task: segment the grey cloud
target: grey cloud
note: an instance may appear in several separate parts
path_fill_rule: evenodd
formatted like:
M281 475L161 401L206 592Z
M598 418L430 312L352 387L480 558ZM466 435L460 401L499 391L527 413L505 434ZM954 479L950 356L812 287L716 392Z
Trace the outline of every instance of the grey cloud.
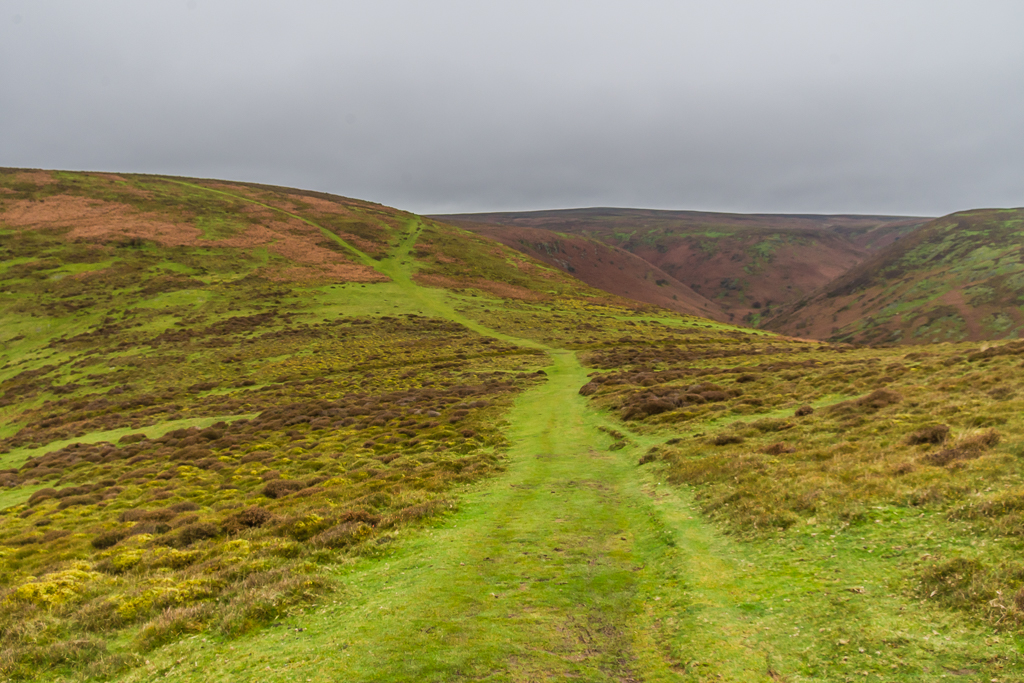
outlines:
M1024 204L1024 45L1017 35L1024 19L1024 5L1014 2L801 2L643 3L639 8L611 2L481 3L471 2L281 3L257 2L13 2L0 9L0 165L152 172L249 180L312 188L379 201L419 212L521 209L606 205L723 210L938 214L978 206Z

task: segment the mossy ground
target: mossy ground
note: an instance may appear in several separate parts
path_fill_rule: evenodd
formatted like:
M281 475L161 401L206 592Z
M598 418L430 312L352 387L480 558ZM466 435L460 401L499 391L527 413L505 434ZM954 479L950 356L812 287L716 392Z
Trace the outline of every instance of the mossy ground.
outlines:
M1024 511L1016 373L1022 347L933 346L893 351L801 342L649 310L633 310L485 240L459 241L460 231L376 206L268 187L54 175L62 191L8 173L9 197L43 199L77 193L145 204L138 211L175 210L213 243L247 233L233 216L249 203L281 219L292 218L339 246L346 261L372 270L378 282L296 277L293 263L258 249L74 242L61 227L6 230L2 243L13 261L5 271L0 476L0 672L19 680L598 680L846 680L1019 679L1023 573L1018 563ZM103 263L70 289L52 277L69 263ZM319 200L347 206L344 219Z

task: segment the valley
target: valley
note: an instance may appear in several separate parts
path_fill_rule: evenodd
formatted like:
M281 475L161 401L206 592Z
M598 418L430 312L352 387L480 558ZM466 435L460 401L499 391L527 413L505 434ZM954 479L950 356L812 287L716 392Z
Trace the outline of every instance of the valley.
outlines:
M598 208L532 212L452 215L436 217L495 239L563 269L578 268L588 260L560 247L567 240L589 239L620 254L617 270L658 270L644 278L664 288L671 283L713 303L716 308L706 307L699 315L755 327L777 308L814 292L876 252L882 250L923 224L927 219L891 216L752 215L679 211ZM633 286L631 298L664 306L665 289L659 295ZM577 277L604 290L615 277L592 275L584 268ZM553 246L563 254L560 259L547 257Z

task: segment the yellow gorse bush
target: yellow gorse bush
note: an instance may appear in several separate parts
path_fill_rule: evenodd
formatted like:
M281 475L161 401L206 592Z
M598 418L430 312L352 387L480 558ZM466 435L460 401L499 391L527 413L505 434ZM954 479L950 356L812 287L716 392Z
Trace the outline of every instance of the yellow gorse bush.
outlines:
M38 578L29 577L15 588L9 599L20 601L29 602L48 607L63 604L78 598L85 590L88 584L101 578L102 574L92 571L93 564L83 561L75 561L66 569L55 571Z

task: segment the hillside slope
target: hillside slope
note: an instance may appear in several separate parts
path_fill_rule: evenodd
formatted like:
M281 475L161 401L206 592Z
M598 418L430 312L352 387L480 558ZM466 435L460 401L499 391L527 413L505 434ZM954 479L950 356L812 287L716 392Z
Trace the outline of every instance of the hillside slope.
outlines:
M780 310L764 327L780 332L817 338L868 343L908 343L1015 338L1024 330L1024 316L1021 312L1024 296L1024 209L991 209L961 212L935 220L852 269L816 293Z
M651 304L686 314L724 320L727 316L718 304L707 299L656 266L628 251L586 236L554 232L538 228L501 226L487 223L476 223L459 220L460 227L503 243L534 258L559 268L591 286L618 296Z
M535 228L573 235L587 236L633 253L719 305L731 321L757 325L765 311L802 298L923 223L927 219L884 216L730 214L702 212L596 208L570 210L437 216L439 219L496 236L502 231ZM587 281L599 287L600 277L592 277Z

